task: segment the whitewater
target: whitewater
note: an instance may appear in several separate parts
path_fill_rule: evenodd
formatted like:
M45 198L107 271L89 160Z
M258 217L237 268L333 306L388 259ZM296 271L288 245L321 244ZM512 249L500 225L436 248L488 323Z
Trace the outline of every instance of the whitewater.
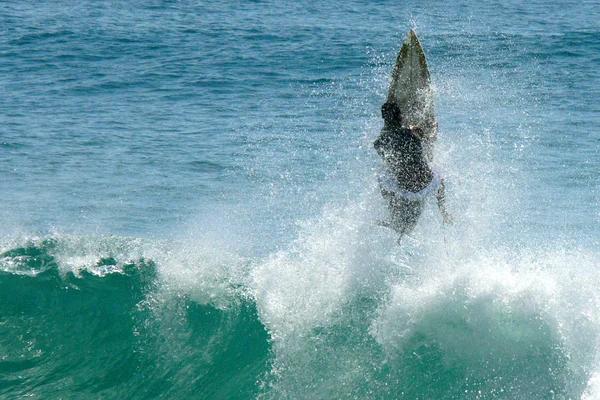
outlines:
M2 196L0 211L0 398L79 399L600 399L600 196L600 108L600 15L595 2L479 2L402 4L346 2L276 3L135 2L21 3L10 1L0 4L0 172ZM388 213L376 182L380 161L372 146L383 124L379 115L397 52L408 29L416 29L428 57L440 127L436 159L445 178L454 225L444 224L433 202L427 205L415 231L398 245L393 232L375 224Z

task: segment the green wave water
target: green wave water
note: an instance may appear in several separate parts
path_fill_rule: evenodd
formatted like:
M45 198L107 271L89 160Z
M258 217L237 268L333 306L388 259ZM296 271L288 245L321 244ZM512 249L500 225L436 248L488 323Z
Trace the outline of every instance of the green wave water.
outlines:
M192 277L180 263L165 263L165 256L180 258L173 250L181 245L114 237L49 237L14 241L0 255L0 378L0 398L190 398L211 399L352 398L356 399L433 398L443 399L592 398L598 333L595 286L600 278L595 272L573 283L562 280L566 264L577 260L579 269L593 267L597 259L577 253L486 256L450 269L420 257L418 245L412 258L399 261L404 268L393 273L388 262L387 276L363 273L357 269L355 255L343 261L339 254L323 253L322 247L347 239L345 235L316 243L307 238L296 243L296 248L262 260L232 264L225 274L213 263L206 275ZM311 259L316 252L326 264L328 257L337 261L322 286L312 281ZM424 261L436 270L436 276L407 269ZM203 255L192 262L207 262ZM371 260L383 267L385 260Z
M35 397L42 398L254 398L259 390L257 383L268 371L270 347L267 333L257 317L255 304L241 299L224 309L194 301L183 293L163 294L155 262L148 259L139 259L121 263L111 257L97 257L91 266L67 273L53 253L61 246L61 240L51 238L27 243L23 246L10 249L0 254L0 350L0 398Z

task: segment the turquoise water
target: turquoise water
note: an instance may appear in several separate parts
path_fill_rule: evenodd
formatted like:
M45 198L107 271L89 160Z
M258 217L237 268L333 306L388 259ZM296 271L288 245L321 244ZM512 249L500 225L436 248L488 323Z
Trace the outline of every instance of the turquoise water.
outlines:
M599 246L600 210L600 8L597 1L419 3L363 2L195 2L185 1L25 2L4 1L0 5L0 165L2 196L0 211L0 398L207 399L593 399L600 398L600 257ZM379 161L371 146L381 127L379 108L386 96L392 64L408 29L415 28L427 54L435 90L440 137L436 158L446 178L448 202L456 223L445 227L433 204L428 205L415 232L399 247L391 233L373 223L387 214L375 182Z

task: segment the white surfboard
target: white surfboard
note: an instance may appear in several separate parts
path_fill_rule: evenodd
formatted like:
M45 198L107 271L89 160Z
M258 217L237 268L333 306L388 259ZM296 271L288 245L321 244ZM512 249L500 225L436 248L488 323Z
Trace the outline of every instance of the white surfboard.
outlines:
M437 136L437 123L435 117L434 97L431 85L431 80L424 51L413 29L406 36L405 41L397 58L388 92L388 101L396 103L402 112L403 120L403 127L418 126L423 130L423 140L426 145L428 154L432 157L433 145Z

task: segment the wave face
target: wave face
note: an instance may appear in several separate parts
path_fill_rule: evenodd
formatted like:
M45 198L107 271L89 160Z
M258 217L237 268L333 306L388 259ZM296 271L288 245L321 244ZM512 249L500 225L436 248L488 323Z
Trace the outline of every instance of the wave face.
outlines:
M582 250L514 253L501 251L467 255L454 246L455 258L440 253L438 244L413 243L409 256L402 250L385 254L380 249L389 245L383 235L375 243L360 238L377 236L376 227L360 222L360 207L349 207L324 215L317 223L303 227L305 233L289 248L264 259L252 261L235 256L214 257L213 248L194 253L182 244L113 237L52 237L14 241L0 255L0 286L1 324L0 397L87 398L264 398L442 398L446 399L593 398L597 395L597 343L600 336L600 299L596 289L600 283L597 254ZM332 231L332 224L352 215L342 227Z
M258 392L257 380L267 372L270 349L267 332L258 319L255 304L242 298L230 302L226 308L194 300L190 293L168 289L153 259L141 258L124 261L118 259L132 254L115 255L124 245L132 246L127 240L102 239L103 255L88 252L97 239L34 239L0 254L0 347L2 351L0 362L0 398L34 397L52 398L254 398Z
M260 317L270 333L273 343L273 364L264 398L295 398L300 393L307 398L406 398L473 399L596 398L597 344L600 332L598 284L600 259L596 251L577 248L569 250L523 248L518 251L491 247L464 239L449 243L416 234L412 241L394 250L393 241L362 220L363 207L358 204L323 216L317 223L305 226L303 233L290 249L277 253L252 271L252 278Z

